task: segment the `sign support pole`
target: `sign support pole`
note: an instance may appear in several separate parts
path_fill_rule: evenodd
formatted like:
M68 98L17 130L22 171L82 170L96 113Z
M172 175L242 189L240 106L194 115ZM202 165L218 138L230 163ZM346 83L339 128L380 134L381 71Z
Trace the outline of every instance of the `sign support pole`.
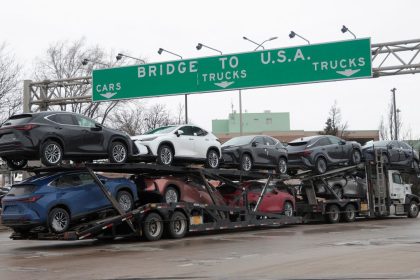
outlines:
M241 89L239 89L239 106L240 122L240 134L242 137L243 133L243 127L242 110L242 100Z
M185 94L185 123L188 124L188 98L187 96L189 95Z

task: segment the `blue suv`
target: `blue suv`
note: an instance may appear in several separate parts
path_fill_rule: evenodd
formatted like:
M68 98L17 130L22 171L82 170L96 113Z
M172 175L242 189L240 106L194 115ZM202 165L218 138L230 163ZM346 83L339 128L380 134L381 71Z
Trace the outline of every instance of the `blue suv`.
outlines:
M112 209L112 205L103 193L92 177L88 172L65 171L67 172L52 173L34 176L18 184L14 185L2 201L3 205L2 220L3 225L10 227L16 232L20 233L24 233L28 232L32 229L39 231L51 231L57 233L66 232L74 221L88 220L100 217L101 214L105 216L106 210ZM123 178L113 179L98 175L102 183L103 182L106 188L118 202L124 211L128 211L132 210L136 201L138 201L138 197L136 185L130 180Z

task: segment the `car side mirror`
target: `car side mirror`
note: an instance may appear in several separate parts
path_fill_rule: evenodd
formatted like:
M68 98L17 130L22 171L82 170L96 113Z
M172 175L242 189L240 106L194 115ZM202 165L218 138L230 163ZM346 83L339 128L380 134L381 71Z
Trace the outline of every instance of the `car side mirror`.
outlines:
M392 145L388 145L387 148L389 149L393 149Z
M347 143L344 141L340 141L340 145L345 145Z
M90 129L93 131L101 131L102 129L102 125L101 125L97 123L95 123L95 126Z
M181 130L177 130L176 133L176 134L178 137L184 134L185 133Z
M252 147L257 147L259 144L260 143L256 141L252 143Z

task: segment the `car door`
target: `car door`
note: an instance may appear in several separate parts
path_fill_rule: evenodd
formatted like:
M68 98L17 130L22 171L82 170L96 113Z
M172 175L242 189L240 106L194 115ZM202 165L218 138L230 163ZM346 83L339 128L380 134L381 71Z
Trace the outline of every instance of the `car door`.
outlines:
M271 165L277 165L278 163L278 159L280 155L280 151L278 149L278 141L268 136L266 136L265 135L264 140L267 145L266 146L268 154L267 163Z
M79 115L75 115L77 125L78 125L81 130L82 134L83 141L78 143L80 149L83 153L96 154L100 154L105 152L103 146L104 148L104 137L103 132L101 127L96 125L96 122L91 119Z
M412 147L405 143L400 141L397 142L397 143L400 149L399 160L401 163L402 164L407 165L411 165L413 160L413 151Z
M393 163L397 163L400 161L400 157L401 149L398 144L397 141L392 141L388 144L387 149L388 153L390 162Z
M256 136L252 142L253 151L253 159L255 163L259 165L262 164L267 164L269 163L268 158L269 158L268 151L267 143L265 141L263 136Z
M210 146L210 141L208 132L198 127L194 126L192 126L192 130L194 139L194 145L195 155L197 158L201 158L205 159L207 157L207 153L208 149Z
M59 190L57 194L57 200L58 200L68 206L73 217L93 212L98 209L103 207L108 204L105 196L100 189L94 182L93 178L88 174L73 173L69 174L65 174L61 176L54 182L54 186Z
M195 147L195 139L193 135L192 128L191 126L181 126L175 133L177 136L173 140L173 142L175 150L175 157L188 157L192 158L196 156ZM182 131L182 133L178 134L177 133L178 131Z
M346 161L349 159L346 144L346 142L343 142L343 140L333 136L328 136L329 141L330 139L331 145L329 148L329 154L334 160L341 161Z
M76 121L72 114L68 113L61 113L57 114L53 114L45 118L53 123L52 128L53 126L53 134L57 134L61 140L62 138L64 145L63 149L65 154L81 153L80 146L79 148L79 143L83 141L82 136L83 135L82 130L77 124L76 126Z

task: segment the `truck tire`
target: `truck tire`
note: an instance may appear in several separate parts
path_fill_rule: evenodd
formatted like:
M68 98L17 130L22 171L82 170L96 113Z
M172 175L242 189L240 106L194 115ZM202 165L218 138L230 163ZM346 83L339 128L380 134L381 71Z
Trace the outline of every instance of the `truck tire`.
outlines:
M325 214L328 223L337 223L339 222L341 217L340 212L340 210L338 206L336 205L332 205L328 207L326 215Z
M413 200L412 200L409 205L407 216L409 218L417 218L417 217L419 213L419 206L417 202Z
M152 212L152 213L148 214L144 220L142 224L142 230L144 239L148 241L155 241L159 240L162 236L164 227L162 219L160 215Z
M345 207L344 211L345 211L342 216L342 220L345 222L354 222L356 218L356 209L354 205L352 204L347 204Z
M183 213L179 211L175 211L172 215L169 222L166 226L167 236L173 239L177 239L181 238L185 236L188 230L188 221L186 217Z

